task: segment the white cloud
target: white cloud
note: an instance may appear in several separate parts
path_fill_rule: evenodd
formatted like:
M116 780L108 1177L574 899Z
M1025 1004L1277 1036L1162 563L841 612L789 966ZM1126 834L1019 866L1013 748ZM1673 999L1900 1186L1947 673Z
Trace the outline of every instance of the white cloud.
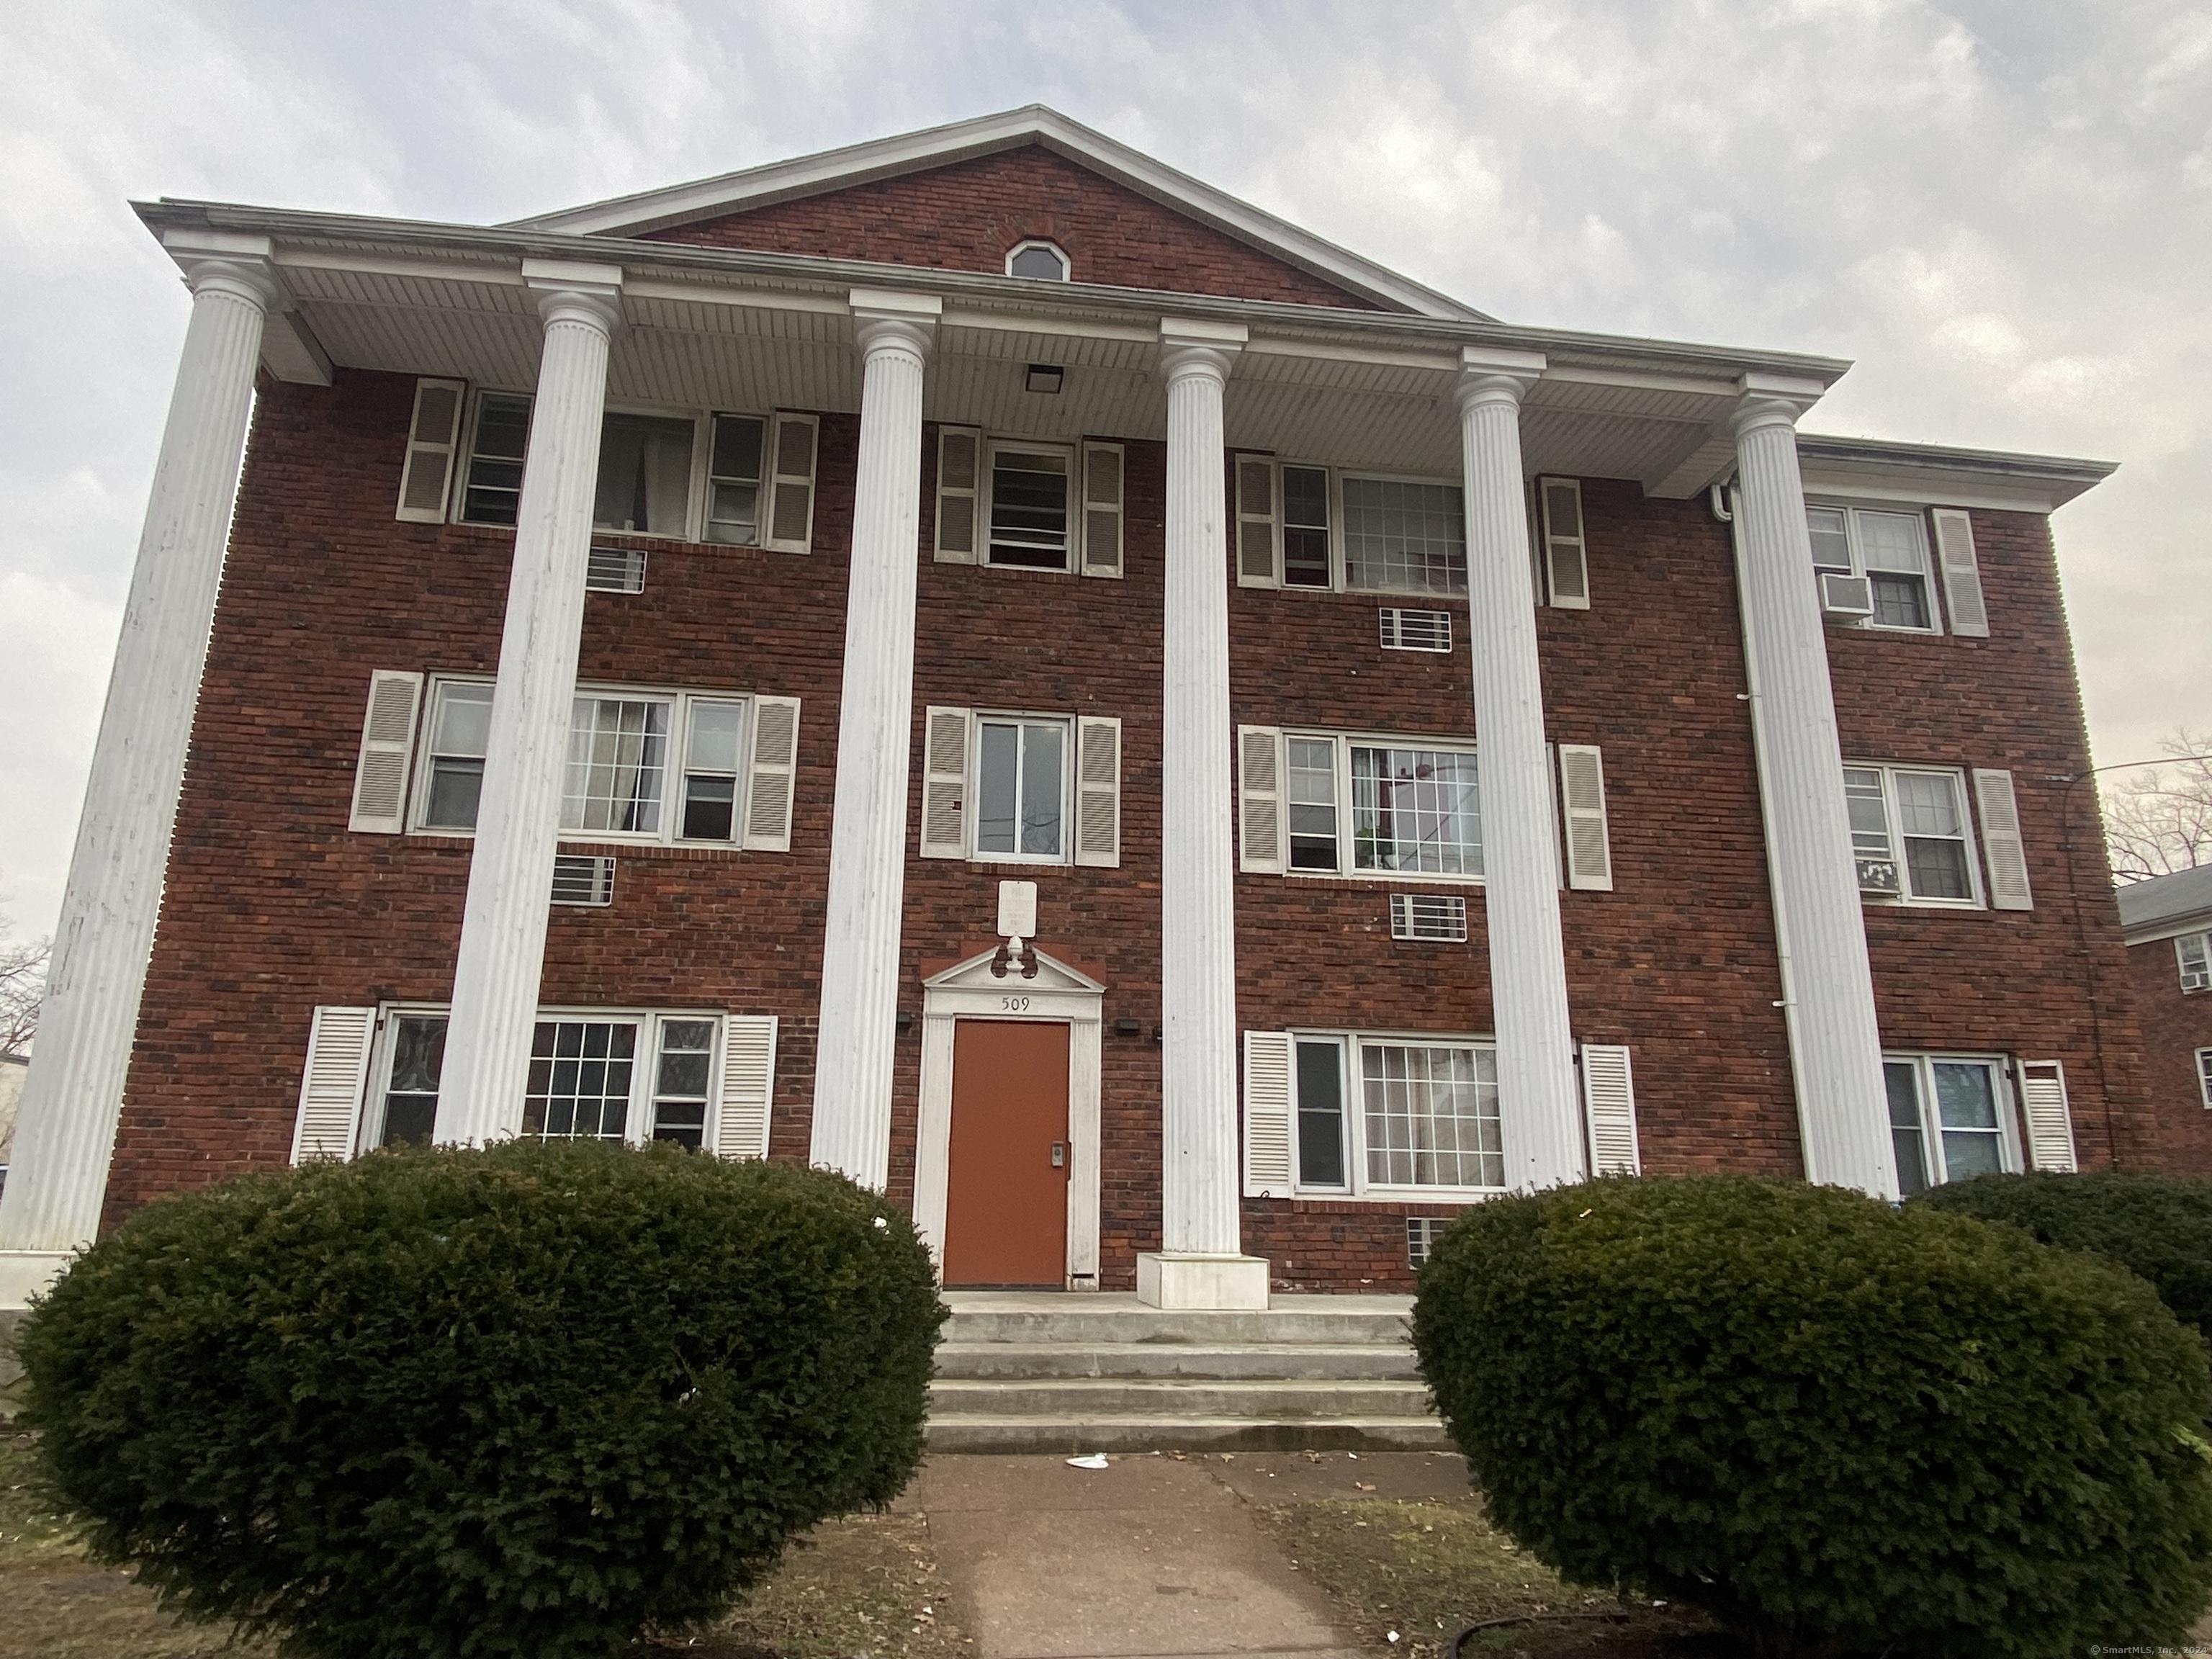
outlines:
M15 617L52 605L73 654L56 662L0 654L0 698L44 710L35 744L13 750L0 810L0 864L27 925L52 908L102 674L79 671L112 637L185 313L173 274L123 204L160 193L494 221L1039 100L1507 319L1835 353L1858 363L1813 420L1820 428L2117 459L2124 470L2056 521L2086 696L2100 753L2130 759L2185 720L2203 727L2212 563L2198 502L2212 464L2212 329L2203 289L2212 249L2212 13L2201 4L2028 8L2008 0L1277 0L1178 8L1154 0L388 0L379 7L305 8L277 0L85 0L0 10L0 351L14 396L0 407L0 578Z

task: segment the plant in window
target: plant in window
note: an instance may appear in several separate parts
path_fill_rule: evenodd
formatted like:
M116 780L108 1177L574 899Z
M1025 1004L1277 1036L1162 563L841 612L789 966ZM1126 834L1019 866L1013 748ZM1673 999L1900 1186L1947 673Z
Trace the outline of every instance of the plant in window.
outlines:
M2141 1281L2107 1262L1918 1202L1899 1210L1843 1189L1717 1177L1602 1181L1475 1206L1449 1228L1422 1270L1413 1327L1423 1371L1498 1525L1571 1581L1626 1587L1708 1608L1767 1655L1939 1654L1968 1659L2059 1659L2099 1644L2154 1646L2182 1641L2212 1594L2212 1455L2200 1432L2212 1397L2206 1350Z
M650 1626L673 1631L711 1620L777 1562L790 1538L828 1516L887 1503L917 1467L939 1304L930 1257L904 1216L842 1178L817 1170L590 1144L523 1142L479 1151L400 1152L240 1180L151 1204L81 1257L20 1329L27 1410L52 1489L79 1519L95 1559L132 1566L173 1614L236 1626L315 1659L460 1659L463 1655L611 1659Z

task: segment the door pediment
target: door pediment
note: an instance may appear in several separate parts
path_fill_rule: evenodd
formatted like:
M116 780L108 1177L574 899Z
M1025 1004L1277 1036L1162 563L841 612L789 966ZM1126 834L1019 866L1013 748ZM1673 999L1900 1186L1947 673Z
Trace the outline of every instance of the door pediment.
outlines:
M1009 965L1002 976L992 971L998 948L979 953L923 980L927 991L967 991L989 993L1071 993L1100 994L1105 985L1033 945L1029 948L1037 964L1035 977L1024 977L1019 965Z

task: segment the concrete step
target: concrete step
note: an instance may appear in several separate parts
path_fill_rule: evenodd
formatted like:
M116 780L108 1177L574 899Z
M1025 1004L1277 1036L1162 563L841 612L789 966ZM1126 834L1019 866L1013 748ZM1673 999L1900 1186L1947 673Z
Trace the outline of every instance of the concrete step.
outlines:
M1268 1420L1235 1416L1203 1417L1116 1414L1069 1420L977 1413L931 1418L926 1435L928 1449L941 1453L1049 1453L1214 1450L1294 1452L1300 1450L1454 1450L1441 1423L1432 1417L1347 1418L1334 1419Z
M1069 1378L1021 1381L940 1378L931 1386L932 1417L953 1417L972 1413L1007 1418L1028 1416L1066 1422L1123 1416L1164 1418L1241 1418L1272 1421L1403 1417L1420 1419L1427 1414L1425 1389L1419 1382L1257 1379L1198 1381L1169 1378Z
M1128 1293L1012 1293L950 1291L943 1297L953 1316L943 1332L947 1342L980 1342L1242 1346L1261 1344L1403 1344L1412 1298L1401 1296L1277 1296L1265 1311L1185 1311L1147 1308Z
M936 1354L937 1376L943 1378L1012 1379L1142 1377L1261 1379L1417 1380L1418 1373L1413 1352L1402 1344L1105 1344L955 1340L940 1343Z

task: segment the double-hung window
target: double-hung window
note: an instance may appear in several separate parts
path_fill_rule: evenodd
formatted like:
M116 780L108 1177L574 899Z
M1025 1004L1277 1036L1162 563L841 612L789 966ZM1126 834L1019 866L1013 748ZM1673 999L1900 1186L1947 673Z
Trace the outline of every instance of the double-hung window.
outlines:
M1461 486L1441 481L1364 474L1244 454L1236 463L1237 574L1240 585L1455 595L1467 591L1467 560Z
M1071 569L1070 491L1072 451L1056 447L997 442L991 445L988 561L990 564L1056 571Z
M2212 1109L2212 1048L2197 1049L2195 1055L2203 1100L2207 1109Z
M2018 1170L2022 1163L2012 1124L2004 1062L1999 1058L1936 1054L1893 1054L1884 1056L1884 1072L1891 1129L1901 1192L1907 1198L1934 1185L1979 1175Z
M2178 937L2174 941L2181 988L2185 993L2212 989L2212 933L2200 932Z
M975 854L977 859L1026 862L1066 862L1068 857L1066 817L1068 724L1066 720L983 715L977 719L976 791Z
M712 1015L586 1012L545 1013L535 1023L520 1133L535 1139L593 1139L635 1143L665 1139L697 1151L704 1145L709 1105L714 1096L722 1019ZM388 1014L363 1126L364 1146L429 1143L436 1115L448 1020L444 1010L405 1009Z
M818 439L816 416L794 411L767 416L684 410L651 411L611 410L604 414L593 501L593 527L597 531L805 551L811 542ZM455 515L461 522L511 526L516 524L533 404L530 395L484 391L477 395ZM442 516L442 509L404 494L402 517Z
M1457 1040L1350 1033L1301 1033L1294 1035L1295 1186L1299 1191L1352 1194L1471 1193L1498 1190L1504 1182L1494 1047Z
M1926 524L1920 514L1892 510L1828 506L1808 506L1808 525L1816 569L1838 574L1866 576L1869 581L1873 610L1870 626L1927 633L1939 630Z
M1285 734L1290 869L1326 874L1397 873L1472 878L1482 872L1481 826L1475 755L1473 750L1334 735L1292 732Z
M561 831L571 839L626 839L731 844L738 838L740 779L745 766L749 699L719 696L585 688L573 700L562 799ZM476 825L489 731L492 685L480 681L439 680L433 684L426 763L421 767L415 825L424 831L471 831Z
M1848 811L1863 890L1871 894L1891 894L1909 902L1978 906L1982 902L1966 811L1962 775L1954 770L1893 766L1846 766L1844 772Z

